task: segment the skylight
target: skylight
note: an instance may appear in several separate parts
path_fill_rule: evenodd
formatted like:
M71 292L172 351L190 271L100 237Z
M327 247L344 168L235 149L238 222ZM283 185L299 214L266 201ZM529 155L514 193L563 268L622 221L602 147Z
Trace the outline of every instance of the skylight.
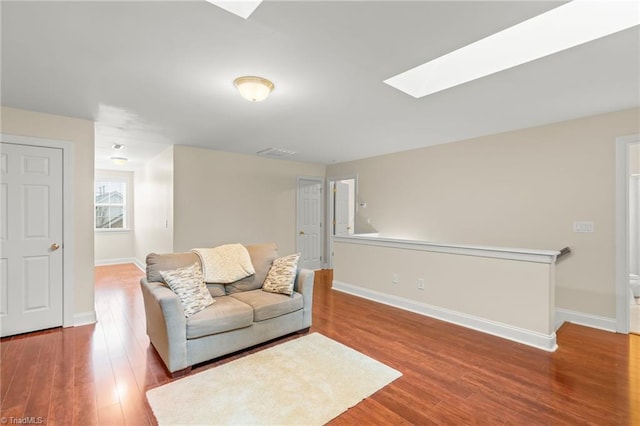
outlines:
M262 0L228 0L224 1L214 0L205 0L210 3L215 5L229 12L246 19L254 12L257 7L261 4Z
M414 97L419 98L535 60L552 54L632 27L640 24L640 3L636 0L574 0L516 25L385 80L385 83Z

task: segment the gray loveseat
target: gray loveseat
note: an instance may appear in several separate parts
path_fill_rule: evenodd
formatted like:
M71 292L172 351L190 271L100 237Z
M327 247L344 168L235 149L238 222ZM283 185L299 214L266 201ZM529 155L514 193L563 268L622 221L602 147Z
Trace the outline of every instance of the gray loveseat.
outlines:
M206 284L216 302L186 319L178 296L164 283L159 272L200 263L199 257L194 253L151 254L147 256L146 277L140 279L145 308L147 335L170 372L180 374L188 372L193 365L295 332L307 330L311 326L314 271L299 269L296 278L293 296L264 292L261 288L273 260L278 257L276 244L246 245L255 271L254 275L229 284Z

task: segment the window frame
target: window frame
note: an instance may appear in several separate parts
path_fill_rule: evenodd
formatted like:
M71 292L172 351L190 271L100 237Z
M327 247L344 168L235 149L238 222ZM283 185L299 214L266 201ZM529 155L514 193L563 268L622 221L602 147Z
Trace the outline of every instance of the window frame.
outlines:
M131 222L130 218L131 202L131 180L128 176L104 174L100 174L95 176L94 183L94 209L93 213L94 225L94 232L106 233L129 232L131 231ZM96 201L96 190L99 182L115 182L124 184L124 195L122 204L116 204L110 203L98 204ZM123 228L97 228L97 206L112 207L123 207Z

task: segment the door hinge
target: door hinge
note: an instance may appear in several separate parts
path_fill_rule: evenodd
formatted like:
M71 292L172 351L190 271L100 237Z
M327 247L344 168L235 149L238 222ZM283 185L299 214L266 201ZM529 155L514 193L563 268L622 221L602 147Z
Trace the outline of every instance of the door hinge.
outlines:
M335 185L333 188L333 193L335 194L337 192L337 188Z
M336 221L334 218L333 223L333 225L336 225Z

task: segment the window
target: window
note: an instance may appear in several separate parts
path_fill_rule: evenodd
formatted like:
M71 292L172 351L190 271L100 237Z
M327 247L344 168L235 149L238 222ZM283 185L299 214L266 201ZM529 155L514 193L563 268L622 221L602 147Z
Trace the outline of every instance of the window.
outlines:
M113 178L107 178L103 179L97 178L95 184L95 229L100 230L128 230L127 209L127 181L123 179Z

